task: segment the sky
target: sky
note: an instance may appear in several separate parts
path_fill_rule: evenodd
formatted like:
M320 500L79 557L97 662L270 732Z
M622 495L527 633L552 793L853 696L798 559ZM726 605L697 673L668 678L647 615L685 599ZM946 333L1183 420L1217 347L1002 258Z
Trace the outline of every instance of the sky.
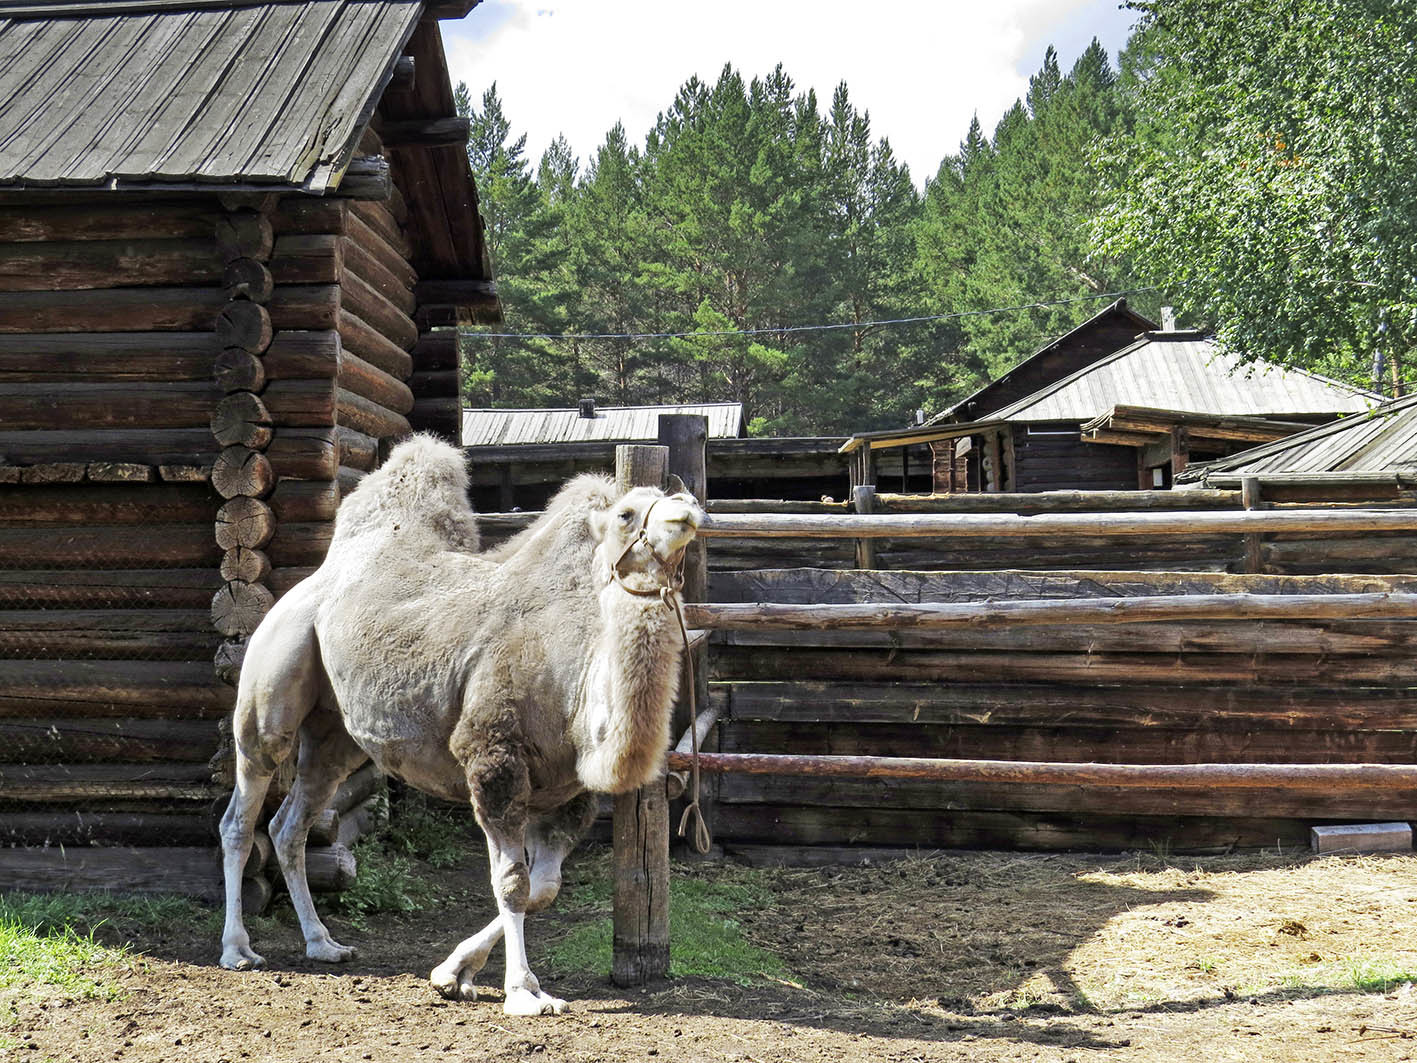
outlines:
M632 143L642 143L657 114L669 107L679 86L693 74L712 84L726 62L750 78L782 64L799 89L814 88L824 110L837 83L846 79L856 108L870 111L874 137L886 136L918 184L934 174L942 157L956 150L976 112L987 132L1026 89L1050 42L1057 48L1064 73L1095 35L1114 59L1137 16L1114 0L726 0L690 4L680 0L485 0L463 20L441 23L453 83L465 80L476 102L494 81L515 135L525 132L532 165L557 134L564 134L582 161L590 158L616 120L622 121Z

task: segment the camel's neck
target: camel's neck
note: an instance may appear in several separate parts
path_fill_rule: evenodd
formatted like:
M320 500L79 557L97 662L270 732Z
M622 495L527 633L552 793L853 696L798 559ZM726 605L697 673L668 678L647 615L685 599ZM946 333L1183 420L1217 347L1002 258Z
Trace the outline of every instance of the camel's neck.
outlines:
M587 787L603 792L621 792L643 786L660 769L669 740L670 714L679 684L682 638L675 614L658 596L635 596L612 582L600 592L600 632L586 672L580 715L578 773Z

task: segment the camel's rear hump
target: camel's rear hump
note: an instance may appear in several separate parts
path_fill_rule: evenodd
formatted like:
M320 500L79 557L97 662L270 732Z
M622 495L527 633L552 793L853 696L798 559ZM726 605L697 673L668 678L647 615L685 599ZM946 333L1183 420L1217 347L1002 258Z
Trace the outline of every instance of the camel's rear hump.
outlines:
M421 531L432 537L441 548L473 552L480 548L480 538L475 514L468 499L468 476L464 452L430 434L417 434L398 444L381 467L365 477L339 507L331 549L335 552L342 541L372 533L383 534L394 532L411 539Z

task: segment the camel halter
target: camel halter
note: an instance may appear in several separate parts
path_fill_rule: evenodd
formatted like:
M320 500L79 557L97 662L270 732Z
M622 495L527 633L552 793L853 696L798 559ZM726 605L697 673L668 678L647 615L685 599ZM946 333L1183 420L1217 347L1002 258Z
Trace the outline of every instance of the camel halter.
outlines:
M700 796L699 742L697 730L696 679L692 654L678 594L684 583L683 573L687 544L677 552L677 558L667 559L661 556L649 540L647 529L651 513L662 497L653 501L646 509L637 533L612 565L612 577L622 590L637 597L658 597L675 616L681 635L688 682L691 746L691 798L684 809L678 829L680 838L686 837L691 816L694 823L694 833L689 842L700 855L707 854L711 847L712 839L701 809ZM636 589L625 582L619 567L635 547L642 544L661 567L662 581L658 587L650 589Z

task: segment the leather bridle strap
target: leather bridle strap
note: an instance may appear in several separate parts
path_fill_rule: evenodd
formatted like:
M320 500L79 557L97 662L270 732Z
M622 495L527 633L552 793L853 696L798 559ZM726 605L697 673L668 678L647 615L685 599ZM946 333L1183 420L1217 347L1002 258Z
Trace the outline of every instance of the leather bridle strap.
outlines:
M691 744L691 798L684 809L678 829L679 837L686 837L690 819L694 821L694 832L689 842L698 853L705 854L711 849L712 838L703 815L700 800L699 741L697 731L696 679L692 653L677 592L682 588L686 550L679 551L677 559L666 559L660 556L649 539L647 529L651 513L662 497L647 507L637 533L612 565L612 577L621 589L634 596L659 598L674 614L681 634L688 684ZM619 567L637 545L642 543L660 565L663 581L657 588L635 589L625 582Z

